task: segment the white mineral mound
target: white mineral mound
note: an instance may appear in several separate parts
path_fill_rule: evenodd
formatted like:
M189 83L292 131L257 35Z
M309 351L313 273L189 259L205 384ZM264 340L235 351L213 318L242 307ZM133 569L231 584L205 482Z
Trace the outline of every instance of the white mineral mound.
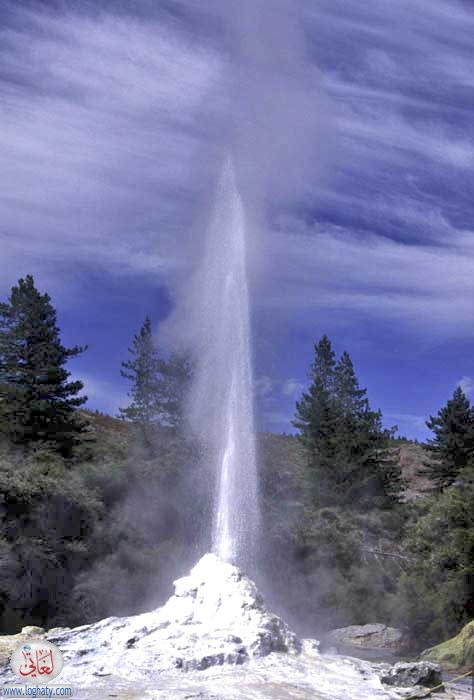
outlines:
M186 577L175 582L175 593L162 608L132 617L114 617L73 629L54 630L46 635L64 652L65 662L59 681L74 683L76 697L90 700L111 696L130 698L180 699L189 698L252 698L332 700L350 697L354 700L391 697L369 665L361 661L319 655L317 641L299 639L279 617L267 611L254 583L236 567L211 554L206 554Z
M226 664L240 664L252 657L261 657L275 651L297 654L301 649L296 637L281 619L267 611L254 583L240 572L238 568L221 560L213 554L205 554L188 575L174 582L175 593L162 608L132 617L112 617L93 624L58 632L47 637L55 641L75 665L80 665L84 672L96 674L117 673L127 669L127 676L144 671L136 666L138 653L150 663L155 671L163 671L172 669L201 670L211 666Z

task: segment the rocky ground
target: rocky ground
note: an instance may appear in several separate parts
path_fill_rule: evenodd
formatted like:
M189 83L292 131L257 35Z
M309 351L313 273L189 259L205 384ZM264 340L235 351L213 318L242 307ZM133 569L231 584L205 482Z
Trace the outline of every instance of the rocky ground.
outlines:
M389 627L386 625L378 623L361 625L353 625L348 627L332 630L327 636L327 642L337 648L338 652L342 648L358 650L357 649L383 652L387 655L394 655L398 652L402 652L404 645L404 634L400 629Z
M201 559L188 576L175 582L175 593L163 607L148 613L131 617L110 618L74 629L57 629L46 632L37 628L25 628L24 635L0 638L0 673L3 681L15 682L8 663L10 651L23 639L42 636L57 644L64 654L65 668L56 682L74 684L76 698L92 700L115 697L185 700L242 700L249 698L275 700L354 700L425 697L429 686L439 679L439 667L426 661L421 664L406 664L401 668L387 664L376 664L335 654L321 654L316 640L300 640L281 619L266 609L254 583L233 566L208 553ZM468 700L462 689L444 694L445 699Z

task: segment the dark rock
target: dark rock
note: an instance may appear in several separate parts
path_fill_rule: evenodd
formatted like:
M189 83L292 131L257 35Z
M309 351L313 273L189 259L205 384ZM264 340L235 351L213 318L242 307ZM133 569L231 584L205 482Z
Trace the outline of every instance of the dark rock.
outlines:
M393 686L404 687L420 686L432 688L441 683L442 679L441 670L439 666L431 662L422 661L420 662L397 663L381 676L382 683Z
M388 649L395 650L400 649L403 645L403 633L400 629L389 627L381 623L375 623L364 625L355 625L333 630L328 634L327 639L331 644L349 646L370 649Z

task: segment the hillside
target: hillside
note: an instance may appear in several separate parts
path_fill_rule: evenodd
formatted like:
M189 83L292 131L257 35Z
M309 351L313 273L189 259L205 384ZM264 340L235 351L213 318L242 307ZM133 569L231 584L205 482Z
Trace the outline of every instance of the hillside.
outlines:
M419 473L423 468L425 463L429 461L429 454L422 444L409 441L397 441L396 444L399 450L399 460L402 471L402 475L405 481L407 486L405 494L405 500L411 502L425 495L432 489L433 485L428 477Z
M273 464L272 478L278 480L273 488L277 490L286 488L288 481L301 479L303 474L306 462L305 452L296 436L285 434L261 433L259 439L262 461L262 479L266 479L266 465ZM402 477L406 484L404 499L408 502L412 502L428 493L432 487L430 480L419 472L430 458L423 444L407 440L393 440L393 454L398 455L398 459L402 472Z
M258 435L258 442L261 457L264 462L261 477L265 478L264 466L268 461L278 466L277 475L280 485L275 484L274 489L284 488L285 480L302 477L305 465L305 453L298 439L295 435L264 432ZM109 458L111 454L118 453L125 455L133 437L131 425L127 422L102 413L86 411L81 411L91 424L91 434L96 440L94 452L98 458ZM408 440L393 440L394 453L398 451L402 475L407 485L406 500L412 501L426 494L432 486L428 477L418 474L429 457L423 444Z
M0 579L0 632L15 632L25 624L48 626L80 624L115 614L126 615L144 611L164 601L170 593L172 581L192 565L209 546L214 476L196 444L166 428L156 429L151 446L142 445L130 423L99 413L82 412L89 422L87 440L69 463L48 449L13 448L0 440L0 554L3 563ZM407 486L403 505L386 509L339 505L318 508L308 495L306 453L295 435L260 433L257 440L262 504L258 570L259 583L275 610L280 611L300 633L315 637L331 628L377 621L415 628L414 643L427 645L455 632L466 614L451 599L462 595L451 587L451 573L444 588L433 587L432 578L439 575L438 561L426 552L426 541L433 547L450 532L446 555L451 563L463 547L464 526L459 529L458 492L448 490L441 499L421 498L432 485L417 473L426 458L424 446L407 441L392 441L393 454L397 454ZM428 616L424 609L427 595L434 599ZM34 588L27 584L32 578L39 583Z

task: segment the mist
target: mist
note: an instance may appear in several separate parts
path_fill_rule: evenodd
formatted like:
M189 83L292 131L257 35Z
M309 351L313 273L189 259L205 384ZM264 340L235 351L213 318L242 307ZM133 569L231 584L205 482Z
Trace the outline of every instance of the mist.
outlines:
M321 76L310 55L308 38L304 30L304 4L280 0L273 2L240 2L238 8L211 2L203 3L214 28L211 43L220 59L218 76L203 101L202 107L208 127L208 135L195 154L191 171L198 184L191 224L183 230L179 244L187 262L172 284L171 291L176 307L171 318L161 329L162 339L169 343L169 337L192 347L194 338L199 335L200 319L192 312L193 302L199 294L194 278L187 286L186 281L202 262L205 239L223 162L231 154L235 170L237 187L242 197L248 229L248 263L254 295L265 285L265 246L270 244L271 226L279 215L306 200L311 192L313 196L329 167L335 128L331 121L330 102L322 87Z
M258 562L267 543L260 543L260 521L255 436L253 381L254 352L252 306L266 273L263 253L269 245L270 223L277 213L303 200L321 172L323 157L316 151L326 116L318 71L309 61L301 11L291 3L278 1L269 12L268 4L247 2L231 13L211 4L226 51L220 79L211 98L223 111L214 117L215 137L208 149L200 148L198 169L212 175L201 189L196 208L196 224L191 227L193 258L187 274L191 280L176 286L173 296L176 308L157 334L168 343L186 349L194 358L195 376L188 400L189 426L204 447L209 470L209 486L215 502L213 546L220 556L235 562L258 576Z
M472 531L473 337L473 200L469 185L474 156L472 128L472 13L461 0L392 3L376 0L363 8L356 0L264 0L229 3L213 0L16 2L5 0L0 11L0 160L3 171L0 303L0 559L0 626L10 634L26 624L69 627L105 617L145 612L156 623L167 598L182 611L190 661L201 666L225 657L206 652L197 660L189 609L206 634L210 624L229 629L237 646L249 630L234 628L232 605L247 611L241 595L252 590L257 637L248 641L249 657L260 644L258 614L271 621L249 573L268 604L301 636L324 638L335 627L376 624L395 626L395 635L413 654L456 634L473 615L472 556L463 544ZM126 653L147 646L148 625L123 640ZM37 369L29 374L22 350L36 343ZM172 616L156 636L173 648ZM179 584L173 597L172 582L190 571L198 583ZM301 644L301 653L315 657L316 644ZM226 662L245 658L236 646ZM462 430L448 420L453 406ZM60 358L53 372L45 360ZM181 654L171 664L186 668ZM54 391L43 385L56 375Z

